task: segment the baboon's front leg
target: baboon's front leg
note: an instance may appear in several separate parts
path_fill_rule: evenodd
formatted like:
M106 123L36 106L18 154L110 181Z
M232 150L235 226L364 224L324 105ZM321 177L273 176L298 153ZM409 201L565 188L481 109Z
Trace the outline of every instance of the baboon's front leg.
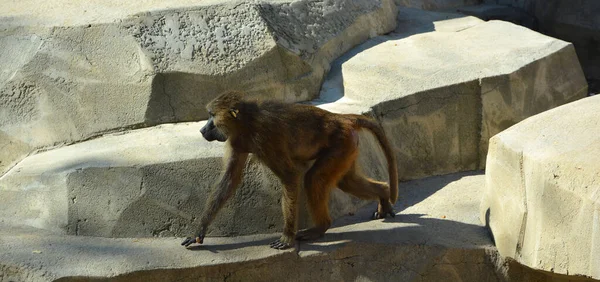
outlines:
M278 249L286 249L293 246L295 242L295 238L297 229L298 196L299 186L299 181L294 181L289 184L284 184L283 194L282 199L282 211L284 219L284 229L281 238L275 241L270 244L271 248Z
M180 244L186 247L194 243L202 244L208 227L224 204L233 194L240 183L242 178L242 173L249 153L241 153L231 152L230 156L227 161L227 167L216 187L213 190L207 200L204 211L194 238L192 237L188 237Z

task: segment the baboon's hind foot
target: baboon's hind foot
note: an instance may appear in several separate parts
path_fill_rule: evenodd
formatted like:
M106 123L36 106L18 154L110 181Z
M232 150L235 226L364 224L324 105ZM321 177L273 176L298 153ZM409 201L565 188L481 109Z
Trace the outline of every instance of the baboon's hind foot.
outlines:
M389 215L393 218L394 218L396 214L390 202L386 200L382 200L379 204L377 210L373 213L372 218L373 220L386 218L387 215Z

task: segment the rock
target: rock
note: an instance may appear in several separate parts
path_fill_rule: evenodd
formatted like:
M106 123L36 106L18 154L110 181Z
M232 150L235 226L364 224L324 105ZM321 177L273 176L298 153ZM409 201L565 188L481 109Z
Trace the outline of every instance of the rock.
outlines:
M264 2L202 1L176 0L166 4L159 1L146 1L139 5L114 1L91 1L74 5L65 0L54 0L43 3L17 2L0 12L0 145L0 174L4 172L25 156L35 151L90 139L105 133L149 126L164 123L201 120L206 118L205 104L225 89L245 89L252 95L290 101L304 101L315 97L332 60L368 38L391 31L395 27L396 8L392 0L362 1L333 0L317 6L310 1L271 1Z
M433 13L426 17L414 10L402 10L397 32L392 35L373 39L336 61L330 77L323 86L322 98L312 102L333 112L368 113L379 119L397 150L400 173L406 179L479 168L486 153L488 137L533 114L586 95L585 85L571 45L508 23L498 22L485 23L472 17L451 19L447 13ZM190 222L201 213L206 194L213 185L221 169L222 147L203 140L198 131L202 123L157 126L123 132L32 155L20 162L0 179L0 203L6 207L0 211L0 219L13 223L19 222L61 233L115 237L184 236L192 232ZM281 214L278 202L280 184L267 169L250 161L244 183L214 224L210 235L228 236L280 231ZM361 133L361 151L360 162L367 175L385 181L387 174L385 161L375 140L369 133ZM337 191L331 198L333 218L354 211L365 203ZM415 34L433 28L440 31ZM305 215L300 226L307 226L308 222ZM554 71L554 68L567 69L572 71Z
M204 245L187 250L180 246L178 238L104 238L58 235L29 227L0 225L0 281L77 281L93 279L100 281L222 281L226 279L250 281L353 281L357 280L384 281L543 281L566 282L574 278L533 270L499 257L485 228L477 219L479 196L484 188L484 175L478 171L436 177L405 183L410 188L396 207L399 212L395 219L367 221L374 205L358 211L355 215L340 218L323 238L314 242L302 242L294 249L279 251L268 248L268 243L277 238L277 234L257 235L229 238L207 238ZM591 280L578 277L582 282Z
M533 30L537 30L538 28L536 19L525 10L517 7L493 4L481 4L481 5L461 7L457 8L456 11L467 15L475 16L485 21L492 20L499 20L506 21L526 27Z
M534 0L483 0L481 4L487 5L491 4L492 5L496 5L509 6L523 9L528 10L532 7L533 3Z
M480 19L470 16L465 16L462 14L450 12L435 12L409 8L401 8L398 12L397 26L394 32L395 36L399 39L412 35L436 31L445 32L457 32L461 30L469 28L482 23Z
M336 62L323 88L328 99L316 102L322 107L337 112L355 112L370 113L380 120L397 151L397 158L403 179L415 179L432 175L484 168L489 138L516 123L530 116L583 97L587 96L587 85L572 45L507 22L495 21L484 22L472 17L456 17L446 13L425 12L413 9L400 9L398 27L394 33L373 39L347 53Z
M600 204L600 166L598 162L600 158L600 96L592 96L531 117L493 137L490 141L486 172L486 187L481 207L481 220L489 223L500 255L512 258L528 267L563 274L589 276L600 280L600 231L598 227Z
M502 5L506 8L500 8L495 11L485 8L487 14L504 15L513 19L523 11L529 15L519 16L519 18L524 19L531 17L535 18L536 23L533 27L543 33L572 43L574 44L576 50L584 71L588 79L596 80L600 80L600 50L599 46L600 38L600 19L598 15L600 12L600 2L593 0L579 0L575 1L565 0L484 0L484 3ZM512 10L519 10L518 14L512 13L514 15L510 16L505 12Z
M474 5L479 3L479 0L395 0L395 1L399 7L416 8L426 10L439 10L470 5Z
M293 280L354 280L359 277L368 276L372 280L399 279L403 281L417 281L421 274L432 279L445 274L471 281L485 281L494 277L495 270L492 263L486 258L488 253L493 253L492 243L486 231L477 218L478 193L483 190L483 173L462 173L406 183L412 193L404 195L396 207L399 212L395 219L369 221L368 218L375 205L362 209L353 216L348 216L336 221L333 228L320 240L310 243L299 243L298 250L278 251L269 248L268 243L276 238L277 234L224 238L206 238L205 245L188 250L180 246L178 238L100 238L58 235L29 228L0 228L0 235L4 242L0 246L0 274L7 265L14 266L13 272L32 279L46 280L96 277L138 281L150 279L159 280L185 280L220 279L230 273L233 280L278 280L289 276ZM32 254L37 249L40 253Z
M532 14L538 19L541 32L573 43L575 47L586 76L592 79L600 80L600 16L600 2L593 0L579 0L575 1L555 0L532 0L534 3L532 10Z

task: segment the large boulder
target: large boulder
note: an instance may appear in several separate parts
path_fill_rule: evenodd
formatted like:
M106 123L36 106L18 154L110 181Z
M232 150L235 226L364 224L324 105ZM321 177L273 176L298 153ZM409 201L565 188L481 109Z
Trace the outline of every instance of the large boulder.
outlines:
M572 44L540 34L514 24L498 21L484 22L475 18L446 13L427 12L414 9L400 9L397 29L394 33L370 40L340 58L324 87L326 94L332 97L321 106L339 112L369 112L380 120L397 151L397 158L403 179L414 179L431 175L484 168L489 138L525 118L586 96L587 85ZM338 94L334 94L337 86Z
M149 1L136 5L120 1L83 1L75 5L65 0L54 0L41 3L28 1L14 2L9 9L0 9L0 148L0 174L4 172L22 158L34 151L85 140L109 132L171 122L194 121L206 118L205 104L225 89L244 89L252 95L290 101L308 100L317 96L321 82L328 70L331 61L354 46L373 36L391 31L395 27L396 7L392 0L362 1L336 0L319 3L307 0L295 1L171 1L167 4L160 1Z
M529 267L562 274L591 276L596 279L600 279L600 176L600 96L593 96L554 109L529 118L493 137L490 141L486 172L486 187L481 207L481 220L489 223L500 255L512 258Z

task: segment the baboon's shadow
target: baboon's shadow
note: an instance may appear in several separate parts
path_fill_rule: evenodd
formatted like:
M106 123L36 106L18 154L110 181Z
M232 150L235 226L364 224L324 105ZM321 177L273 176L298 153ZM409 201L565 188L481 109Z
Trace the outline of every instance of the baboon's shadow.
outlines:
M371 220L371 215L377 206L376 202L371 203L360 209L353 215L344 216L335 220L330 230L321 238L314 241L306 241L298 242L297 249L301 251L320 251L325 252L335 250L347 244L406 244L421 245L428 244L471 247L492 245L493 241L485 227L481 225L430 217L420 213L402 213L405 209L419 203L445 187L450 183L458 180L463 177L481 174L481 171L458 173L401 183L400 198L395 207L397 214L394 218L388 217L384 219ZM269 234L267 235L250 236L242 242L198 246L190 248L190 250L203 250L213 252L218 252L247 247L262 246L268 248L269 243L277 239L280 234Z

